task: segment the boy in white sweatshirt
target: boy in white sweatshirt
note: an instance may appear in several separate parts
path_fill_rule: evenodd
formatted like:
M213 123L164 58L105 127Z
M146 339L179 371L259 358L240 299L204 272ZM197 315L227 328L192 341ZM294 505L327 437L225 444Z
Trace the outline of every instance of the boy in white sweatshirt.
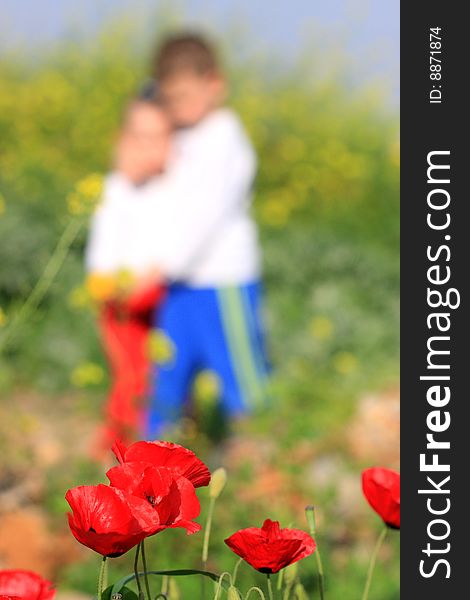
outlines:
M164 428L178 419L188 398L195 375L202 369L212 370L219 379L221 406L228 417L240 416L265 403L267 395L268 368L261 315L260 255L255 224L250 216L251 190L256 169L255 153L234 111L222 107L225 94L225 83L214 52L206 40L196 35L180 35L166 40L156 56L155 69L160 101L175 128L173 157L158 183L164 202L158 202L159 211L154 220L154 264L168 285L168 293L158 313L156 324L171 350L166 361L159 363L155 371L154 391L150 406L146 433L149 438L157 437ZM150 184L134 192L144 195L158 193Z

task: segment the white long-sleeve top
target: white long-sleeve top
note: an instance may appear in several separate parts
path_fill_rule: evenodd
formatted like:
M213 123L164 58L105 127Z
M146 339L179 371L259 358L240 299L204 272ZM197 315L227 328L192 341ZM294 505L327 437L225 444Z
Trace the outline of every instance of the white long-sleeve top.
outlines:
M237 117L228 108L215 111L194 127L176 134L174 158L165 174L140 187L132 186L122 175L114 174L107 179L103 201L93 217L87 253L87 268L92 271L111 272L125 268L140 274L157 266L169 280L181 281L196 287L215 287L228 284L240 284L255 280L260 276L260 259L255 225L250 215L251 191L256 165L254 152Z
M102 198L92 218L85 256L87 271L105 274L115 274L124 269L136 275L146 275L155 265L154 233L152 223L156 216L159 204L163 201L164 194L157 194L157 188L161 187L159 177L152 181L152 194L142 193L127 179L116 171L106 177Z

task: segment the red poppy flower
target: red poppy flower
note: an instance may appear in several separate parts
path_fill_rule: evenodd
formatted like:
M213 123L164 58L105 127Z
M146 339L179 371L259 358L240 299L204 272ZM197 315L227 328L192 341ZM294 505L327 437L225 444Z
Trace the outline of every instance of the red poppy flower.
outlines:
M124 491L148 502L149 506L158 514L159 526L155 533L169 527L184 527L189 535L201 529L200 525L192 521L200 514L200 505L193 484L185 477L175 472L169 467L158 467L148 462L128 462L112 468L107 473L111 486Z
M115 557L120 556L158 530L160 524L158 514L147 501L115 488L101 484L96 486L82 486L69 490L65 496L74 514L68 513L69 526L74 536L79 542L104 556Z
M164 441L152 441L154 442L141 441L134 443L127 447L117 440L111 449L120 463L137 462L147 462L159 467L166 467L185 477L196 487L207 486L210 481L210 472L206 465L191 451L177 444Z
M26 570L0 570L0 599L23 600L52 600L55 596L55 591L51 582L43 578L34 572Z
M303 531L294 529L280 528L279 522L267 519L261 528L249 528L238 531L224 541L233 552L242 558L258 571L268 574L276 573L291 564L313 553L316 547L316 543L310 535Z
M364 470L362 474L362 482L363 492L365 497L373 509L383 520L390 527L396 529L400 529L400 473L389 469L376 467Z

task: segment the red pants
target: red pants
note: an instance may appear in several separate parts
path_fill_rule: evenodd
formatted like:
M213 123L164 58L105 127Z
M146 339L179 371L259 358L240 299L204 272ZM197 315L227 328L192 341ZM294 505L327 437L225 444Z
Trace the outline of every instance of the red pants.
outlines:
M142 429L142 420L143 402L146 396L150 362L147 353L147 345L155 308L162 298L163 290L157 287L129 298L125 303L111 302L105 305L99 319L99 325L102 341L111 370L111 387L105 405L105 422L100 433L99 446L102 450L109 449L112 444L118 438L125 442L134 441Z

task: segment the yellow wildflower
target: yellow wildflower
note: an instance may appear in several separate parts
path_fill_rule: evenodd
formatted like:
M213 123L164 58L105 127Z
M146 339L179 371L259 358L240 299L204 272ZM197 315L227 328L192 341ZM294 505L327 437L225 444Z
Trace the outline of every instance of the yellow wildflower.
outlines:
M310 322L309 330L312 336L317 339L323 341L331 338L334 328L332 321L328 317L319 315L312 318Z
M114 276L100 273L91 273L86 280L86 288L91 298L96 301L104 301L110 299L116 294L117 288L116 280Z
M149 337L148 347L149 349L149 355L153 361L159 364L166 364L171 362L175 355L175 346L171 339L161 330L158 329L153 331Z
M122 292L126 292L131 289L135 281L135 276L128 270L124 269L120 269L117 274L116 279L116 285L118 290Z
M101 366L95 363L90 362L86 362L76 367L72 372L70 378L73 385L77 387L85 387L97 385L103 381L104 377L104 372Z
M193 389L195 400L203 404L211 404L217 399L220 393L220 382L217 374L210 370L202 370L197 376L194 382Z
M358 361L356 357L351 353L346 351L342 351L337 353L333 358L333 364L336 371L342 375L348 375L352 373L357 370L358 366Z
M69 212L74 215L86 215L92 212L102 193L103 187L103 177L99 174L93 173L78 181L74 189L67 197Z
M261 215L263 222L272 227L281 227L287 224L289 217L291 208L284 200L282 196L273 196L266 201L261 207Z
M68 295L68 303L71 308L76 309L82 309L88 307L91 299L91 295L89 290L86 285L82 285L74 288Z
M102 176L98 174L94 173L87 176L78 182L76 186L76 191L85 198L89 198L93 199L98 197L102 193L103 180Z

